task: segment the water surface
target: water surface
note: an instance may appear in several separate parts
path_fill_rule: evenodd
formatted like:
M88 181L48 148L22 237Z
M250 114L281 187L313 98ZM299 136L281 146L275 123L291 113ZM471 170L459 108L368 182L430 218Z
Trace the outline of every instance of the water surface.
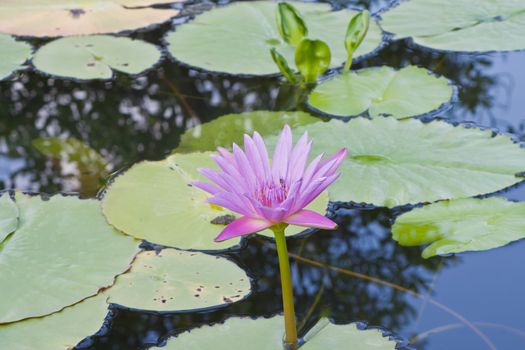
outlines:
M525 349L525 276L520 269L525 263L525 241L487 252L462 254L456 257L421 259L421 247L402 248L391 239L390 228L397 211L382 209L334 208L340 228L335 232L319 232L304 238L291 240L289 249L303 259L292 261L299 317L305 329L314 324L320 316L328 316L338 323L365 320L371 325L386 327L406 339L414 340L413 347L423 350L491 349L484 340L469 327L475 326L501 350ZM114 81L82 83L50 78L27 70L17 80L0 83L0 187L39 192L77 192L93 197L104 184L106 176L71 162L52 160L39 153L32 145L33 139L52 136L77 138L97 151L109 161L111 171L119 171L138 161L162 159L177 146L181 134L187 128L225 114L265 109L274 110L284 107L278 78L238 78L198 72L166 59L160 67L136 79L119 74ZM525 52L470 55L434 52L413 46L407 40L389 44L375 56L354 65L354 69L384 64L396 67L415 64L444 75L460 86L458 100L452 109L438 116L456 122L469 122L511 133L522 141L525 136ZM219 322L231 315L270 316L281 311L277 255L268 239L251 238L245 250L227 255L247 268L257 280L254 295L243 302L213 312L164 316L116 310L109 329L105 333L85 342L82 346L92 350L141 349L162 342L167 336L210 322ZM159 44L162 36L171 26L167 24L152 31L133 35ZM517 186L501 195L514 200L525 200L525 186ZM335 268L357 272L396 285L395 287L342 273ZM358 5L354 2L337 1L336 6ZM371 5L375 11L386 2L374 1ZM333 268L315 266L315 262L329 265ZM417 293L420 297L415 297L404 289Z

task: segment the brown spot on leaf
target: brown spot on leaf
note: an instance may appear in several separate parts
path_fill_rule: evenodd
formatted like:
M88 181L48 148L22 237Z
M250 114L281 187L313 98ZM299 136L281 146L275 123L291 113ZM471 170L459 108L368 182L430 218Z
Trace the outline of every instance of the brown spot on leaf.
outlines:
M210 223L218 225L227 225L232 222L236 219L235 216L231 215L228 214L228 215L219 216L211 220Z
M82 15L86 13L83 9L73 9L69 10L71 16L76 19L80 17Z

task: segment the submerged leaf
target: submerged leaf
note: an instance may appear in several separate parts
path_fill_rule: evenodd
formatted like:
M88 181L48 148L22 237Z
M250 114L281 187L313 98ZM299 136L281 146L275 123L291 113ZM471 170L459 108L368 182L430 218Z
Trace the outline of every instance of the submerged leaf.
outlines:
M16 71L23 68L23 64L30 58L32 51L32 46L25 42L16 40L12 36L0 34L0 80L8 78ZM1 15L1 9L0 11L0 17Z
M280 2L277 7L276 16L277 28L282 39L293 46L298 45L301 40L308 34L308 29L302 17L297 9L291 4L284 2Z
M109 175L109 165L107 160L95 150L76 138L70 138L64 139L56 137L47 137L45 138L39 138L32 141L33 146L44 155L53 159L60 161L60 166L65 176L72 175L76 177L79 181L79 188L74 189L84 195L95 195L98 191L105 178Z
M319 76L320 76L329 68L331 59L331 54L329 46L321 40L303 39L297 47L295 54L295 62L297 67L304 79L305 83L312 83L316 82Z
M508 51L525 49L525 3L521 0L479 0L474 3L470 0L411 0L402 2L397 6L381 15L383 19L382 26L386 31L394 33L397 39L412 37L417 44L435 49L468 52L491 51Z
M1 0L0 5L0 33L6 33L21 36L52 37L63 36L114 33L141 28L163 22L178 14L180 11L172 8L162 9L156 9L148 6L156 4L178 2L182 0L106 0L102 3L98 0L69 1L63 0Z
M18 226L18 221L19 213L18 208L11 198L8 192L4 192L0 197L0 245L8 235L15 231Z
M332 120L327 123L321 122L293 129L294 138L307 131L314 141L312 153L334 152L345 146L348 150L348 156L341 166L341 177L328 189L331 201L367 203L389 207L448 199L468 197L497 191L523 181L518 174L525 171L525 150L505 135L493 135L492 131L451 125L442 121L436 121L425 123L415 119L400 120L380 117L371 120L363 118L355 118L346 123L338 120ZM266 141L275 143L275 137Z
M157 47L144 41L121 37L95 35L97 36L77 36L58 39L47 44L40 48L34 56L33 63L38 70L51 75L82 80L97 79L110 79L113 75L113 70L129 74L138 74L154 66L161 59L161 54Z
M76 138L70 138L64 139L56 137L46 137L32 140L33 146L41 153L47 156L55 159L59 159L80 164L84 167L92 167L98 170L107 167L107 161L95 150Z
M415 209L398 217L392 228L393 238L403 246L412 246L430 244L421 255L426 258L439 255L469 251L478 251L487 250L503 246L513 241L525 238L525 203L517 203L496 197L485 199L461 199L436 203L420 208Z
M0 296L0 323L13 322L27 318L48 315L98 293L100 289L112 285L115 276L126 270L134 256L138 251L138 242L115 231L106 222L100 212L99 202L95 200L83 200L73 197L55 196L46 201L38 197L31 197L16 193L16 203L20 212L19 226L13 235L0 249Z
M313 90L308 99L309 105L315 109L324 113L342 117L355 116L368 111L370 117L385 116L392 116L396 118L402 118L418 116L439 110L449 102L454 94L454 89L444 77L436 77L424 68L410 66L397 70L390 67L383 66L363 69L359 71L342 74L321 83Z
M239 348L239 344L244 346L249 344L249 348L253 350L274 350L283 348L283 329L284 319L280 315L270 318L261 318L255 319L234 317L227 319L224 323L211 326L204 326L181 334L168 340L167 345L161 349L170 350L180 349L189 350L227 350ZM324 327L315 329L317 333L311 333L307 335L308 339L300 348L305 350L346 349L350 343L353 348L361 350L395 350L398 342L383 335L381 330L375 329L359 330L356 324L336 325L324 320L320 320Z
M108 312L108 305L106 301L107 296L102 293L97 295L65 309L57 313L41 318L34 318L14 323L4 325L0 325L0 349L13 350L30 350L34 349L43 350L70 350L87 337L95 334L101 329ZM38 299L32 299L31 303Z
M108 302L117 304L127 308L152 311L180 312L187 311L195 311L228 304L241 300L251 293L250 280L244 271L235 264L227 259L202 253L182 251L171 249L164 249L160 252L146 251L139 253L133 263L131 270L117 278L114 286L107 291L109 297Z
M285 42L281 39L275 24L275 14L278 4L271 1L250 1L248 2L234 2L199 15L195 19L177 27L176 31L169 33L166 38L170 54L178 60L190 65L211 71L239 74L266 75L280 73L268 52L275 47L286 59L294 70L294 59L295 47ZM330 4L294 2L294 5L301 14L308 26L309 36L325 41L329 45L332 55L332 67L342 66L346 59L346 53L343 43L348 19L357 11L346 10L332 11ZM372 22L367 37L355 54L356 57L365 55L376 49L382 41L382 33L377 23Z

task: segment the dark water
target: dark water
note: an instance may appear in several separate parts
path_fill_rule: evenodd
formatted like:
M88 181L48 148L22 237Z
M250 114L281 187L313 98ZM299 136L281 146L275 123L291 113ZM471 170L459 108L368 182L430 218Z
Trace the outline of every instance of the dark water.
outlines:
M319 232L304 238L290 240L290 251L300 256L293 264L299 318L307 329L321 316L328 316L338 323L365 320L374 325L385 327L411 341L414 347L423 350L501 349L516 350L525 348L525 276L521 269L525 264L525 241L487 252L424 260L420 256L421 248L402 248L390 238L390 226L397 212L384 209L334 209L340 228L337 232ZM27 70L14 81L0 83L0 188L16 188L24 191L59 192L79 192L86 196L95 196L98 189L104 185L105 175L71 162L54 160L41 155L31 144L35 138L52 136L77 138L97 151L109 161L111 171L117 171L143 159L162 159L178 144L181 133L190 126L205 122L224 114L264 109L275 110L285 107L277 78L239 78L212 75L192 70L166 59L158 69L138 78L118 75L114 81L82 83L48 78ZM460 86L459 100L452 109L440 116L455 122L469 122L511 133L521 140L525 139L525 53L470 55L431 52L413 46L408 42L392 42L375 56L357 64L355 68L385 64L396 67L412 64L422 66L447 77ZM210 322L220 322L230 315L271 316L281 310L277 258L271 242L261 238L249 239L247 249L227 255L240 263L257 279L254 295L246 300L214 312L165 316L116 310L109 331L82 344L90 350L141 349L157 344L169 335ZM171 27L168 23L153 31L134 35L160 44L161 35ZM517 186L502 195L515 200L525 200L525 186ZM337 269L360 273L380 280L373 281ZM371 4L372 9L378 10L385 2L377 1ZM339 1L335 6L345 5L347 1Z

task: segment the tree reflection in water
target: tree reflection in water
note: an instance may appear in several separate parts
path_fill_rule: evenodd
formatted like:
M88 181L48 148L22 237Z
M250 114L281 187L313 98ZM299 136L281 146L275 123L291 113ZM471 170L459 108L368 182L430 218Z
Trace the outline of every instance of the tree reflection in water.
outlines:
M257 110L274 109L286 103L278 100L280 85L278 78L239 78L209 74L193 70L166 59L160 68L144 76L132 79L118 74L114 81L82 83L48 78L32 72L25 72L17 81L0 83L0 183L1 187L15 187L25 190L52 192L61 191L83 191L79 186L71 183L71 176L65 176L62 168L66 166L75 168L75 164L58 164L40 154L31 144L32 139L55 136L77 138L100 153L117 170L144 159L162 159L178 144L180 135L185 129L197 123L203 123L223 114ZM505 88L507 84L504 78L486 73L491 64L491 57L458 55L451 53L434 53L413 47L402 41L390 44L373 57L355 64L354 69L383 64L398 67L410 64L420 65L444 75L462 87L459 92L459 103L446 116L458 121L475 114L482 116L490 114L495 102L491 93L496 87ZM161 34L157 31L148 34L151 42ZM289 87L284 86L283 90L292 95ZM305 110L305 106L301 103L297 108ZM96 191L84 191L88 196Z

